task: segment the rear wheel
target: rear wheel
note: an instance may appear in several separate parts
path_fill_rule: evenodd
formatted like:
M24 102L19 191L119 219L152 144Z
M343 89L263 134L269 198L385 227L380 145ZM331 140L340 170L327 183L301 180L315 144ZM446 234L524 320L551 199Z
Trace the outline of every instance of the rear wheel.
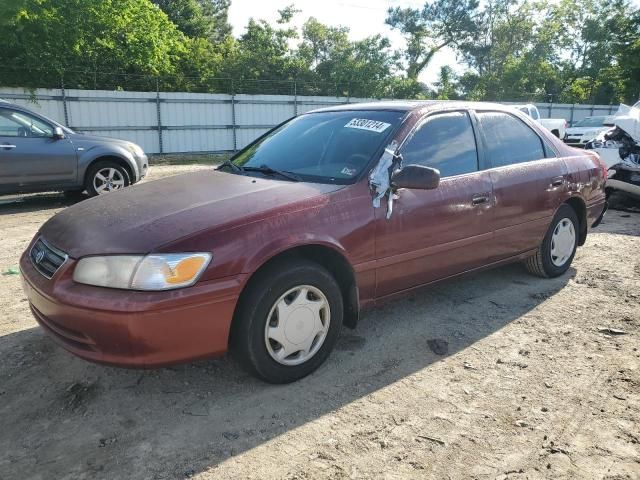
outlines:
M525 264L529 272L535 275L546 278L559 276L566 272L571 264L577 248L579 227L578 218L574 208L564 203L558 210L536 254L526 260Z
M233 353L247 370L261 379L271 383L288 383L299 379L313 372L327 359L337 340L343 322L343 303L340 288L330 273L320 265L304 260L291 260L270 266L256 275L243 296L235 319L231 345Z
M113 161L107 160L97 162L90 167L86 175L85 187L90 197L100 195L122 189L130 185L130 180L129 175L125 168Z

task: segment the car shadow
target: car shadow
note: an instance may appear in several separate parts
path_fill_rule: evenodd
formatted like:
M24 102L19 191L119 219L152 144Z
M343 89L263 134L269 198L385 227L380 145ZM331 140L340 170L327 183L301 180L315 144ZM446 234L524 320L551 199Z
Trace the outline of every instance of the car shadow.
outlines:
M90 197L84 193L77 193L66 195L61 192L50 192L44 193L25 195L0 195L0 215L7 214L38 212L53 209L57 209L70 206Z
M424 369L436 372L438 360L460 353L460 371L464 371L464 362L478 353L473 345L518 319L561 290L577 272L572 269L560 278L545 280L529 276L520 265L513 265L433 286L366 313L355 331L345 329L331 357L316 373L290 385L267 385L247 375L229 358L147 371L118 369L88 363L64 352L37 327L0 337L0 415L3 424L0 435L0 449L5 459L0 461L0 477L5 478L149 478L181 478L203 471Z

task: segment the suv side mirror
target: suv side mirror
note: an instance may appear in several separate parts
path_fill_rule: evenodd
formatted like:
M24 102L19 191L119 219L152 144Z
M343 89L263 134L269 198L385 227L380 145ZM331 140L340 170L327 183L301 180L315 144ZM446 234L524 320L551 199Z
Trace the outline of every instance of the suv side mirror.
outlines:
M63 129L60 127L56 126L55 128L54 126L52 138L56 140L59 140L65 138L65 135Z
M436 169L424 166L411 164L393 172L391 178L391 184L397 188L421 189L423 190L434 189L439 185L440 177L440 172Z

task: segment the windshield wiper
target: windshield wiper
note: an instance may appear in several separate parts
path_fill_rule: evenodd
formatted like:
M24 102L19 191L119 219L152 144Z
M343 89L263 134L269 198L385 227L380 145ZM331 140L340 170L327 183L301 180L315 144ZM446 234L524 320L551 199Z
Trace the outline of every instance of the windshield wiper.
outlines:
M264 164L259 167L243 167L243 171L253 171L263 173L270 175L276 174L280 176L296 182L302 181L302 178L294 173L273 168Z
M228 159L221 164L215 169L220 170L221 170L226 167L230 167L232 171L237 172L241 172L245 169L235 164Z

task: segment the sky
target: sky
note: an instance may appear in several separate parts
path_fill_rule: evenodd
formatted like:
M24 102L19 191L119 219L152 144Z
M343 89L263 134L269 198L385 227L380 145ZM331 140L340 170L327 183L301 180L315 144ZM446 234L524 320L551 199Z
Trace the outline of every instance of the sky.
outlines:
M404 48L404 42L402 36L397 32L392 31L384 22L388 8L397 6L406 7L421 8L424 4L424 0L265 0L261 1L251 0L232 0L229 12L229 20L234 30L234 35L238 36L242 34L250 18L263 19L273 24L277 19L279 10L293 3L297 9L302 11L294 16L293 25L300 27L309 17L313 16L323 23L334 26L340 25L349 27L351 40L357 40L379 33L387 36L390 40L394 49ZM420 80L431 84L436 80L441 66L447 64L456 69L457 61L453 51L447 50L436 55L429 66L420 76Z
M316 17L320 22L333 26L342 25L350 28L350 39L357 40L378 33L388 36L394 49L404 49L404 40L399 33L391 30L384 22L388 7L406 7L421 8L426 0L239 0L232 0L229 12L229 20L234 30L234 36L242 35L250 17L262 19L274 24L278 17L278 10L283 8L293 3L297 9L302 10L294 18L293 24L299 28L311 16ZM431 84L436 81L441 66L448 65L461 74L463 67L457 59L455 53L450 49L444 49L435 55L431 63L421 74L419 80ZM633 5L640 6L640 0L630 0Z

